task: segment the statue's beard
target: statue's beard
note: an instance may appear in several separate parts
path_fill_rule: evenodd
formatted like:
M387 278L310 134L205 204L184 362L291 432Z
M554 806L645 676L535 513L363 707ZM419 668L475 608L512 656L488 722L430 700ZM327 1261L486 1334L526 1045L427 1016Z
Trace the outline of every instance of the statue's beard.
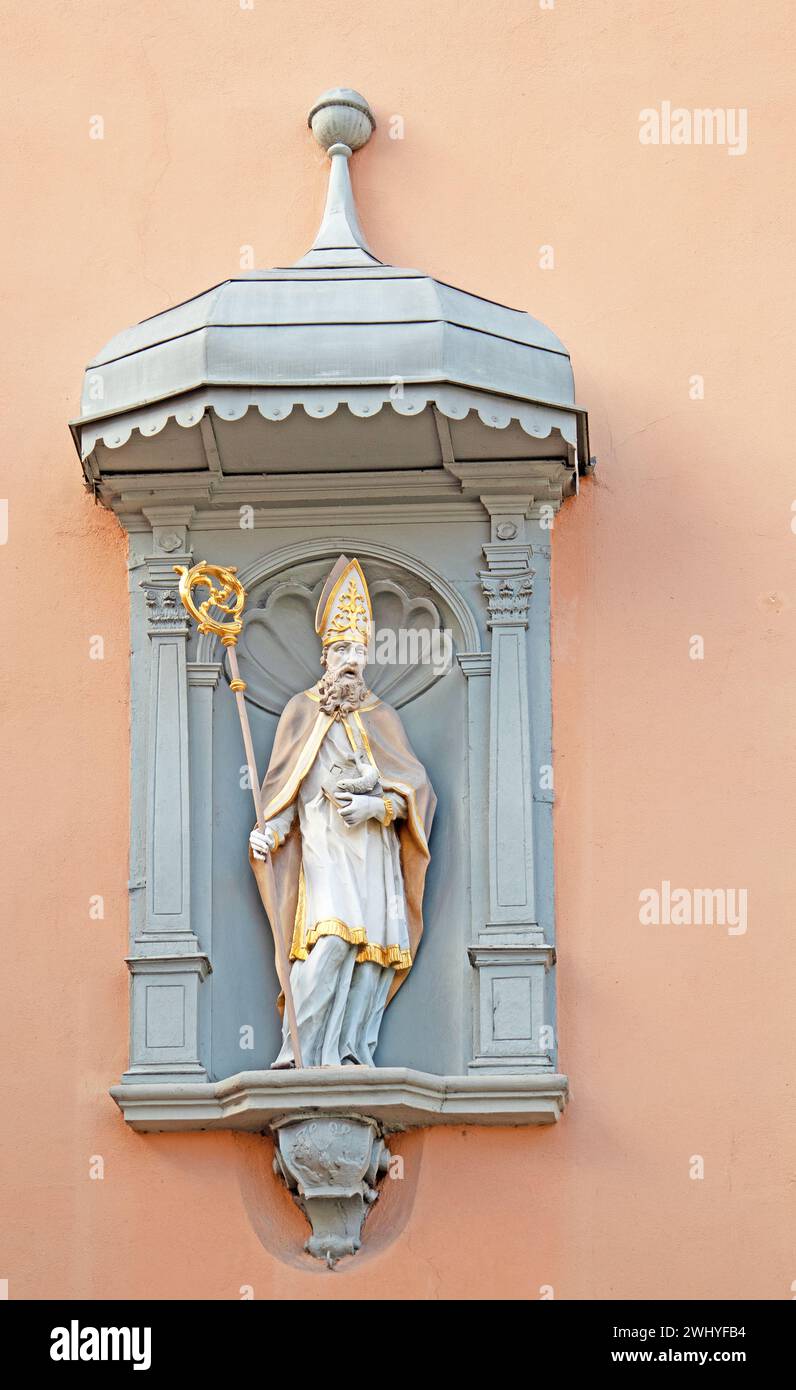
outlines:
M361 674L352 674L348 672L326 672L319 682L318 689L321 710L326 714L340 713L346 715L357 709L363 702L367 693L367 688Z

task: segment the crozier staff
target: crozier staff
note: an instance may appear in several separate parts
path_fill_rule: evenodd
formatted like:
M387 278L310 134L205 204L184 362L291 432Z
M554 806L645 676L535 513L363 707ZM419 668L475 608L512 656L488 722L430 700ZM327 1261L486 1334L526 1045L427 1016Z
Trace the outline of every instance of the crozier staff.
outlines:
M248 716L244 696L247 684L241 679L235 649L242 626L242 613L247 592L236 576L236 567L213 566L203 560L189 570L182 566L173 566L180 579L179 592L182 603L197 623L198 632L218 635L228 652L232 678L229 686L235 695L244 744L258 827L262 827L264 822L259 783ZM275 966L285 1002L286 1025L292 1038L297 1065L302 1065L299 1037L289 978L289 966L277 915L269 914L275 949ZM198 606L194 598L195 588L210 590L208 597ZM266 870L266 878L273 877L269 864ZM225 614L225 618L218 618L212 610ZM271 896L276 903L276 893Z

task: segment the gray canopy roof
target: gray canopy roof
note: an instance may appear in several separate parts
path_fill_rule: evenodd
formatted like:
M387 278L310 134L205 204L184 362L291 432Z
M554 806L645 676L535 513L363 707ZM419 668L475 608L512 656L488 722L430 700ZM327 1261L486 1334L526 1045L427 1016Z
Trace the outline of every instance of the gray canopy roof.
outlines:
M575 406L571 361L559 338L530 315L455 288L417 271L382 264L369 249L359 226L349 178L349 146L333 142L328 198L321 227L311 250L292 267L242 273L115 336L86 367L80 418L71 425L88 476L128 471L171 471L204 466L206 449L187 437L211 411L223 472L249 472L290 465L307 446L308 433L299 417L318 422L339 415L328 445L346 455L354 423L383 416L383 425L367 431L367 451L383 442L404 455L410 439L420 446L411 457L439 450L439 429L398 437L388 417L445 416L450 423L451 449L461 457L516 456L534 440L533 453L583 467L589 461L585 414ZM505 447L486 434L507 431ZM153 436L165 436L159 449Z

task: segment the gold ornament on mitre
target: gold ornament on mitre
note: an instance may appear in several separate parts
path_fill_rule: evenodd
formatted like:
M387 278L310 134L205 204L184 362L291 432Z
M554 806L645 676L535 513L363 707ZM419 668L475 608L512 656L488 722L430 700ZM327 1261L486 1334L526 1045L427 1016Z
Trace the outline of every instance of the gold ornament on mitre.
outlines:
M358 560L341 555L328 577L320 597L316 613L315 627L324 647L339 641L362 643L368 646L372 624L372 608L367 584Z

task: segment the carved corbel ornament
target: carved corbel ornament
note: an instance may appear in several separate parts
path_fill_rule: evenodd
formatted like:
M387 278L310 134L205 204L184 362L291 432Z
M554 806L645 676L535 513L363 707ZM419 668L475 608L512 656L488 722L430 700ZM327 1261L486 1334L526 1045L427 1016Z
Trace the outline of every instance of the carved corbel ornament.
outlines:
M301 1116L286 1116L271 1123L275 1145L274 1172L282 1179L311 1226L312 1234L305 1243L306 1251L332 1268L339 1259L356 1253L361 1245L361 1233L366 1214L378 1197L377 1181L388 1169L391 1156L377 1120L357 1115L313 1113Z
M159 504L142 507L143 514L152 527L152 557L170 556L187 549L188 530L195 513L194 505L176 504Z

